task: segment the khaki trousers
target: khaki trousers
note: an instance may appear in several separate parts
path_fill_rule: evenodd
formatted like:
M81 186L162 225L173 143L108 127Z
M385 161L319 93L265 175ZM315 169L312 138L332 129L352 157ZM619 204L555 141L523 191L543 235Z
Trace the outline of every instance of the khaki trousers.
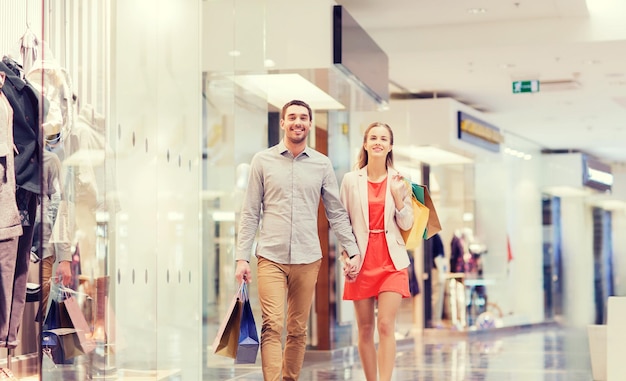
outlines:
M281 374L283 381L297 381L303 364L306 345L307 326L319 270L321 263L321 259L311 264L281 264L259 257L257 269L258 275L258 289L259 299L262 311L261 348L262 369L265 381L281 381ZM282 340L283 330L285 325L285 305L286 307L286 339L283 351Z

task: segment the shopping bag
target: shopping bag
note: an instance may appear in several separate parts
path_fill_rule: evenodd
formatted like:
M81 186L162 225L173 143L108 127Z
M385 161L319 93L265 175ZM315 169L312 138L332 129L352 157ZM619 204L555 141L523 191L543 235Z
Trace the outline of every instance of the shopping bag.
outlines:
M225 315L221 323L213 343L212 347L215 354L236 359L239 340L241 321L243 306L243 302L241 298L241 291L241 286L233 297Z
M61 319L61 308L59 302L56 298L49 298L48 307L43 324L43 330L49 330L58 328L62 328Z
M417 187L423 189L423 200L419 199L423 205L424 205L429 209L429 213L427 225L424 234L424 239L429 239L437 233L441 231L442 229L434 204L431 198L428 190L425 186L417 184L413 184L414 193L415 195L415 188Z
M57 329L46 330L42 332L42 346L43 352L51 358L55 364L66 364L70 360L80 355L84 354L81 347L76 330L72 328L55 328Z
M51 358L55 364L64 364L73 358L84 353L80 345L76 331L73 327L67 325L70 320L64 305L55 297L49 301L49 307L43 325L43 330L41 334L41 341L43 352Z
M89 353L95 349L96 345L95 341L91 337L91 330L87 321L80 307L77 302L75 297L72 295L63 300L61 303L68 314L61 316L68 317L70 321L65 325L70 325L76 330L76 334L79 340L82 349L85 353Z
M48 310L43 323L43 329L41 337L42 341L42 346L45 351L53 360L56 364L63 364L68 360L81 354L88 353L95 349L95 342L86 335L91 332L88 324L73 295L75 291L59 285L53 284L51 290L48 306Z
M414 256L410 254L409 253L409 257L410 263L408 267L409 289L411 296L415 296L419 295L420 292L419 283L415 269L415 265Z
M238 364L252 364L256 362L257 355L259 347L259 338L250 302L247 285L244 283L242 290L242 298L243 302L238 345L235 363Z
M428 208L424 204L419 201L418 196L420 192L423 200L423 192L422 188L416 187L412 187L411 197L412 201L412 206L414 217L414 221L410 230L400 230L407 249L412 250L419 248L423 241L423 239L427 225L430 212ZM418 195L415 195L417 191Z
M426 187L422 185L414 183L407 179L405 179L412 192L414 213L415 217L419 217L416 211L416 207L420 207L418 204L426 207L429 212L427 217L426 226L423 232L423 239L429 239L442 229L434 204ZM421 229L421 223L416 227L414 222L413 228L407 232L403 232L403 237L406 243L409 237L415 237L412 235L418 233L413 230ZM419 247L421 241L417 240L416 237L411 241L411 245L407 244L407 249ZM416 218L415 221L421 221Z

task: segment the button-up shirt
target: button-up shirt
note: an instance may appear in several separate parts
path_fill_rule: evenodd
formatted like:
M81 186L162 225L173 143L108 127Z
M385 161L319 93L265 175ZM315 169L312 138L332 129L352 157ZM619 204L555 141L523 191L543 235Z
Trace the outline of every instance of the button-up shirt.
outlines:
M351 256L359 253L348 216L340 200L337 180L331 163L328 157L309 147L296 157L287 149L283 140L280 143L256 154L252 159L247 191L243 201L238 236L236 259L249 261L255 241L257 231L260 223L260 230L255 255L283 264L306 264L314 262L322 257L318 231L318 210L320 197L324 204L327 218L340 244Z

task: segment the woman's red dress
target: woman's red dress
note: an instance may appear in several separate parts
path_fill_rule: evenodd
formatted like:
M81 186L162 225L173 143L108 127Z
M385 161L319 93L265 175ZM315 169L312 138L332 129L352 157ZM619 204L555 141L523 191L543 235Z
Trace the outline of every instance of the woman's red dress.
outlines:
M355 281L345 283L343 300L358 300L376 297L382 292L397 292L405 298L410 297L407 268L396 270L389 254L384 228L384 211L387 179L379 183L368 182L369 220L369 227L370 231L367 249L362 267Z

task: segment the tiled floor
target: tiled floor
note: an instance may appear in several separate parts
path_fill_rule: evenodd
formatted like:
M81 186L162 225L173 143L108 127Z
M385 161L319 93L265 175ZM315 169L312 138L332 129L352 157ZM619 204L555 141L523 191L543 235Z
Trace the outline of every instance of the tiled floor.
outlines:
M566 328L552 325L533 328L520 328L486 334L460 335L444 335L430 331L416 339L399 340L394 380L399 381L417 380L428 381L592 381L592 376L588 342L586 330ZM365 380L357 352L353 347L329 353L308 352L299 381ZM204 373L204 380L219 381L235 380L240 381L263 381L259 357L255 365L234 365L232 360L209 354L210 359Z

